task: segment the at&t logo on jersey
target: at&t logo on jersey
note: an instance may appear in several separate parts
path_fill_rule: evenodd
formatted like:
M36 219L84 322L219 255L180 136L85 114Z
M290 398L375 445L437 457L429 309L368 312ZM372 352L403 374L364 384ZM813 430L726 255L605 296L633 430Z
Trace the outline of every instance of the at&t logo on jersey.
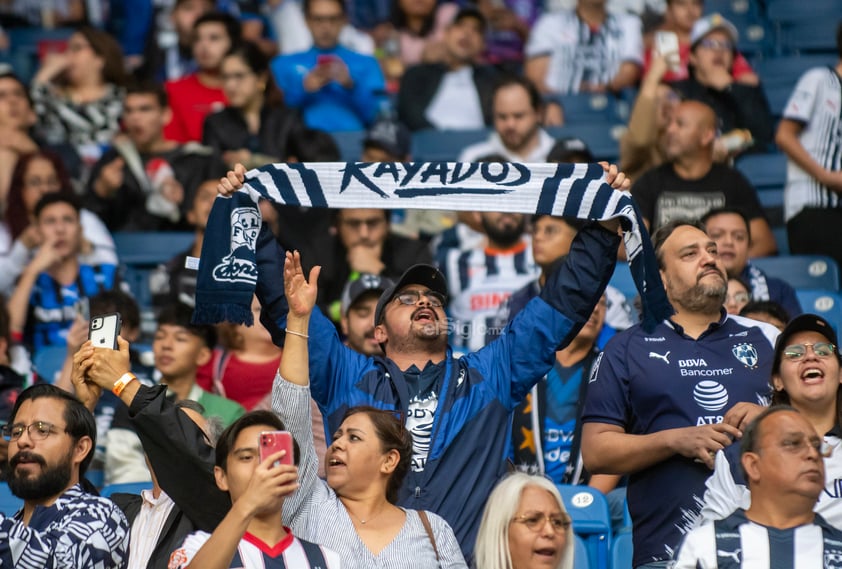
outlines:
M753 345L749 343L736 344L732 349L732 354L745 366L751 369L756 369L759 359L757 351Z
M721 411L727 407L729 399L727 389L721 384L712 380L705 380L696 384L693 390L693 398L697 405L706 411L714 412ZM697 425L710 424L720 423L724 418L720 415L704 415L697 418Z

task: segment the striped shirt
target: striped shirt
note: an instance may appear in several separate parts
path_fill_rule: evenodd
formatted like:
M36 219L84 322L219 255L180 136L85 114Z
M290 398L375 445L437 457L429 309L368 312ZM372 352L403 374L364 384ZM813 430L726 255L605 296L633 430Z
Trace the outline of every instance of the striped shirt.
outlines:
M797 569L836 568L842 566L842 532L830 526L822 517L817 514L813 523L787 529L770 528L750 521L745 517L745 510L740 509L726 519L707 523L687 534L678 552L673 569Z
M339 569L341 564L337 553L308 542L300 540L290 533L276 545L270 546L247 532L240 541L236 551L229 565L229 569ZM173 552L168 565L169 569L182 569L188 566L198 552L210 538L211 534L201 531L188 535L181 547Z
M344 569L421 569L439 567L443 569L468 569L452 529L439 515L427 513L440 559L436 561L436 552L416 510L406 510L406 521L394 539L375 556L359 537L348 512L334 491L317 475L318 461L313 443L310 410L310 388L291 384L277 375L273 387L272 405L300 445L301 455L299 466L299 489L284 501L283 518L297 536L330 548L339 553Z
M477 350L485 346L486 338L493 339L502 330L491 329L499 325L499 309L511 294L538 277L540 271L533 258L529 239L525 237L514 248L503 251L488 249L474 249L466 251L450 250L441 267L448 283L450 299L448 305L448 312L451 319L451 344L455 349L467 352Z
M799 136L799 141L813 159L826 169L837 172L842 170L842 80L833 68L821 67L809 70L800 78L783 112L783 117L805 125ZM784 195L784 214L787 221L796 215L805 207L824 208L838 208L842 203L838 194L824 186L789 159L787 165L787 183Z

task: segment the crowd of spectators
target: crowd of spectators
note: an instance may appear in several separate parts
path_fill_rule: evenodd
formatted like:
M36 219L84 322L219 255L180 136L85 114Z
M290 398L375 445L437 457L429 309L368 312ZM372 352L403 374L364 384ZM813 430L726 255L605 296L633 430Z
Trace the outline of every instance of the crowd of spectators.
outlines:
M798 553L798 531L811 531L828 559L841 540L838 467L822 445L840 446L838 334L825 319L804 312L794 288L752 261L784 250L753 181L735 166L740 157L780 150L788 165L783 210L790 252L827 255L842 265L839 195L842 185L842 24L837 33L837 64L804 70L780 116L774 117L762 81L736 47L745 31L698 0L477 0L54 0L46 2L0 1L0 52L15 54L15 29L43 30L34 68L0 62L0 413L4 483L24 504L17 515L0 515L0 566L70 568L387 567L572 568L575 529L555 484L587 485L605 494L617 529L631 513L635 567L661 568L673 559L689 567L739 546L723 528L764 527ZM664 288L675 313L652 330L642 328L638 305L609 284L617 259L624 260L617 224L521 213L448 211L307 208L261 201L259 249L277 280L261 272L252 305L255 325L193 323L198 271L214 199L242 187L244 170L276 162L337 162L349 154L334 133L360 132L356 158L364 162L411 162L414 136L430 132L485 131L448 160L489 163L591 163L602 157L577 136L573 96L627 109L614 165L603 165L613 189L630 193L652 238ZM114 236L129 232L190 236L139 290L126 276ZM115 349L96 348L87 340L90 318L118 312L123 327ZM259 444L263 431L290 430L294 447L264 457ZM803 462L810 484L774 476L777 459ZM104 484L148 483L140 495L98 496ZM781 459L759 451L774 438Z

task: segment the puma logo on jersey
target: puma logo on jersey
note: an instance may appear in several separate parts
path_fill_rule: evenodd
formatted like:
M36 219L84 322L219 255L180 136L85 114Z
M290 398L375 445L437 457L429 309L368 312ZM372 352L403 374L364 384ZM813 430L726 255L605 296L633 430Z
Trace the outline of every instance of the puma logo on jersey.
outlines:
M667 351L666 353L662 355L655 352L649 352L649 358L654 359L658 359L663 360L666 364L670 364L668 357L671 352L672 351Z

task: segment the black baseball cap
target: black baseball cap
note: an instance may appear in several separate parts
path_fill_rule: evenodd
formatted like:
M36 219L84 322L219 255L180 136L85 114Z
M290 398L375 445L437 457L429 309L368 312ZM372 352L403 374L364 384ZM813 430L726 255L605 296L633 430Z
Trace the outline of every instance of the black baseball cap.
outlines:
M411 284L417 284L425 286L430 290L437 292L442 295L446 300L448 290L444 275L434 266L426 264L416 264L405 271L396 284L390 287L381 295L376 307L375 314L375 324L379 324L382 320L383 312L387 304L394 298L398 291Z
M400 122L389 120L380 120L373 125L368 131L363 141L363 147L373 146L381 149L400 160L409 155L411 151L411 134L407 127Z
M836 354L839 359L837 334L829 322L820 316L813 314L802 314L792 319L778 336L775 346L775 351L772 372L778 374L783 352L789 343L791 337L797 333L807 331L814 331L826 337L830 343L837 347Z
M363 296L369 293L377 293L378 296L395 284L392 280L386 277L369 273L361 273L358 278L348 281L343 289L341 297L341 312L342 316L346 315L349 309Z

